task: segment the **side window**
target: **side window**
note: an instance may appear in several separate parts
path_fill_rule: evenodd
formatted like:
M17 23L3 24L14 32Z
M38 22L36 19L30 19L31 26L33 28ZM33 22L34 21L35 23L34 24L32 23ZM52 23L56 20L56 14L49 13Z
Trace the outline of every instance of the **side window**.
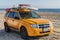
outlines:
M19 19L18 12L14 12L14 19Z
M13 18L14 16L14 12L10 12L8 16L9 18Z

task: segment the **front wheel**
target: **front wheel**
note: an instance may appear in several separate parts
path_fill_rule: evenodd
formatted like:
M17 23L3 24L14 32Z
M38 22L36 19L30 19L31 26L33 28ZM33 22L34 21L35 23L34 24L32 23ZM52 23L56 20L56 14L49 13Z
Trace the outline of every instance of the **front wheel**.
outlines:
M22 27L20 30L20 34L21 38L26 39L28 39L28 34L26 28Z

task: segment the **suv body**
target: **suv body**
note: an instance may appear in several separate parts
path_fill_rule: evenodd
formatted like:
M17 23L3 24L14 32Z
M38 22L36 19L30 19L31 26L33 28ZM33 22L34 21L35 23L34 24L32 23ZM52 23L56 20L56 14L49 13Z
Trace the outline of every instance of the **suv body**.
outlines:
M16 11L18 10L14 10L7 12L6 13L6 14L4 18L5 20L4 21L5 31L8 32L10 31L10 29L16 30L16 31L20 32L21 36L24 38L28 36L41 36L45 35L50 34L53 32L53 26L50 20L41 18L35 11L31 11L26 9L25 11L25 8L23 12L23 10Z

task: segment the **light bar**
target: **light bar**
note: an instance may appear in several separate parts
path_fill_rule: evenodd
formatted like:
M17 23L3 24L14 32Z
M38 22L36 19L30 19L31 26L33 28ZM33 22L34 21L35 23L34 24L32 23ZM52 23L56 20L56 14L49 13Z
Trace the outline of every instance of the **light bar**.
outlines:
M28 9L34 10L38 10L38 8L32 7L28 7Z
M28 4L19 4L19 6L31 6Z

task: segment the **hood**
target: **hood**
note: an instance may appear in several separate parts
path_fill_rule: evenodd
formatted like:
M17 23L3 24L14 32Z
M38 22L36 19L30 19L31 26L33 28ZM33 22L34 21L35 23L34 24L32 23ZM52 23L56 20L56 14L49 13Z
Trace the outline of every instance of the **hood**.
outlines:
M37 19L25 19L24 21L31 24L46 24L50 22L48 19L44 19L41 18Z

